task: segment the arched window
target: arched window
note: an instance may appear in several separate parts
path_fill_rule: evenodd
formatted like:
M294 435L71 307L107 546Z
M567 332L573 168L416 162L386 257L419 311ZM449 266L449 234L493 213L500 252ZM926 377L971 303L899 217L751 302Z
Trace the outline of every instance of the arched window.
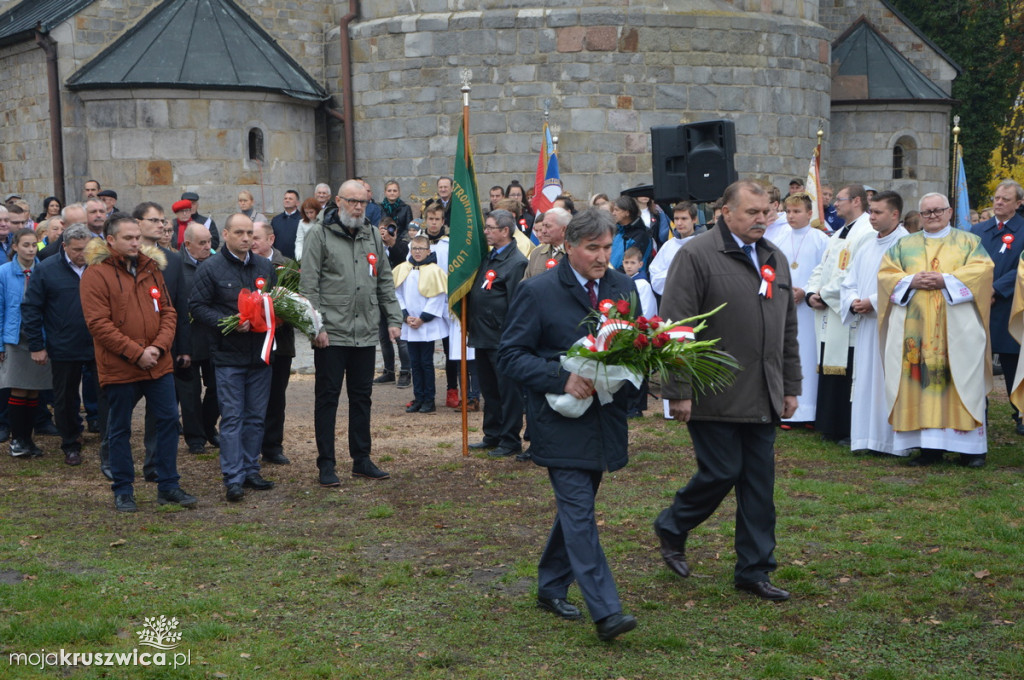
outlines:
M916 141L911 136L902 136L894 143L892 155L893 179L917 179L917 160L916 156L917 146Z
M264 135L262 129L253 127L249 130L248 137L248 156L249 160L254 161L263 162L265 157L264 154Z

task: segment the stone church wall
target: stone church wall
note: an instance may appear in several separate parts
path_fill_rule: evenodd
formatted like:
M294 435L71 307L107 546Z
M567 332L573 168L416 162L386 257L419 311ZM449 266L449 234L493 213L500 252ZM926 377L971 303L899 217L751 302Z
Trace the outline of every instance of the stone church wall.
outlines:
M0 81L6 85L0 103L0 177L4 194L17 193L28 199L34 208L40 204L43 198L53 193L53 175L50 139L50 117L45 52L32 42L0 48Z

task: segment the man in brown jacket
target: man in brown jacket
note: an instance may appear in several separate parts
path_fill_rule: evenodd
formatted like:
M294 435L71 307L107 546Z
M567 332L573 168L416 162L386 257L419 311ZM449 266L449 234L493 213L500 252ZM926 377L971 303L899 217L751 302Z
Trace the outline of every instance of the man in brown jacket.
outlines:
M768 600L787 600L790 594L770 584L769 575L775 569L774 448L775 429L781 418L790 417L796 409L801 383L796 317L788 261L779 249L762 237L771 214L767 192L756 183L742 180L729 186L724 193L722 215L715 228L698 236L678 252L669 270L661 310L665 319L679 320L708 312L727 302L726 306L711 318L701 338L721 338L719 347L732 355L741 367L730 387L716 394L694 394L690 384L667 380L663 390L673 417L688 424L699 468L686 487L677 492L673 504L659 515L654 526L665 563L683 578L691 573L684 554L687 534L710 516L733 487L737 500L735 547L738 558L734 573L734 586Z
M166 261L159 249L147 246L140 251L141 230L137 222L127 213L113 213L104 224L105 240L93 239L87 248L87 268L81 279L80 293L86 324L93 338L99 382L107 397L109 410L107 434L116 510L133 513L138 510L133 493L134 469L129 442L133 407L141 395L145 397L149 408L155 411L156 443L154 454L157 475L159 504L175 503L189 508L197 504L197 499L180 489L176 467L177 445L177 413L171 351L177 317L160 270Z

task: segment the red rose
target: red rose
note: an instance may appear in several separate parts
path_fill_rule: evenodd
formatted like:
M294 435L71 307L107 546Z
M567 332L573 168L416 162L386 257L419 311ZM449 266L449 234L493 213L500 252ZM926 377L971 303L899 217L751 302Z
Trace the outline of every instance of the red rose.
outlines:
M617 308L618 312L623 315L628 315L630 312L630 303L626 300L620 300L615 303Z
M653 316L648 320L651 330L657 330L662 321L661 317L657 316Z
M648 345L648 339L646 335L641 334L636 337L633 344L636 349L642 349Z
M643 331L648 330L648 323L646 317L640 316L637 320L637 326L638 330Z
M611 300L605 299L600 302L598 307L599 311L603 314L607 314L614 304Z
M661 348L670 341L670 336L666 333L661 333L653 338L652 344L657 348Z

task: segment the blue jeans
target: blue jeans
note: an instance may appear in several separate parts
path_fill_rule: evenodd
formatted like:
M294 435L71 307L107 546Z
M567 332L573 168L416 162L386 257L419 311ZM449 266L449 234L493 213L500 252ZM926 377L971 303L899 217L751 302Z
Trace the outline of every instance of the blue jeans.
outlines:
M154 452L155 466L158 479L158 490L163 492L172 490L178 487L179 476L176 467L178 435L177 430L177 407L172 373L159 378L124 384L107 385L103 389L106 395L109 407L107 430L110 469L114 479L112 486L113 493L117 495L133 493L134 469L130 445L132 412L136 403L143 395L146 399L148 408L153 408L156 423L156 444Z
M412 377L414 397L416 401L425 402L433 402L436 396L435 375L433 360L435 341L408 341L407 345Z
M264 422L271 381L271 368L268 364L257 367L216 366L215 370L217 389L217 396L221 414L220 439L220 461L224 485L241 484L246 477L260 471L259 457L264 433Z

